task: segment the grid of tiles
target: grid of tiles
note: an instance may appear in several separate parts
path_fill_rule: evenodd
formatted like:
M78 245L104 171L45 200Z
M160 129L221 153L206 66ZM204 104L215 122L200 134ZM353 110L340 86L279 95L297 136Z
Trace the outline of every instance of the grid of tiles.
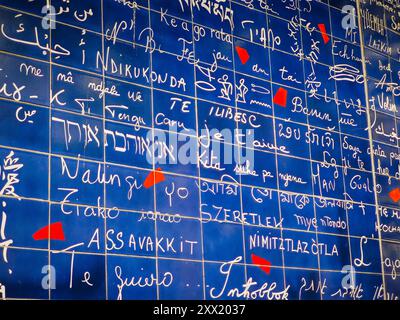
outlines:
M0 298L20 299L396 299L400 294L400 212L400 159L397 121L400 74L400 7L392 2L371 1L193 0L69 0L0 0L0 166L1 228ZM188 153L195 154L195 161L181 163ZM214 147L219 145L224 152L216 155Z

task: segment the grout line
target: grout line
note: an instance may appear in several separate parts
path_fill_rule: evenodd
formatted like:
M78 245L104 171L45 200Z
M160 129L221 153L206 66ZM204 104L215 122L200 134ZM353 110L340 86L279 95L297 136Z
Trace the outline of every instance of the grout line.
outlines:
M106 236L108 228L107 225L107 214L104 217L104 240L105 262L105 300L109 300L109 295L108 280L109 276L108 265L107 239L107 236ZM104 25L104 0L100 0L101 2L101 22L102 44L102 58L104 61L105 53L105 48ZM106 102L106 95L103 95L102 100L102 118L103 132L105 132L106 124L106 108L105 110ZM106 160L106 151L107 135L103 134L103 169L105 176L107 171ZM103 186L103 208L104 212L107 212L107 201L106 184L104 181ZM105 86L106 81L105 76L105 71L102 67L102 82Z
M374 150L373 145L372 123L370 115L369 94L367 76L366 78L367 73L366 64L364 63L362 65L363 69L364 81L364 90L366 102L367 112L366 111L367 118L370 150ZM376 189L377 183L376 179L376 175L374 154L375 153L371 152L371 162L373 183L374 189L375 211L377 224L380 225L380 218L378 196ZM383 257L382 238L380 227L377 231L378 236L380 251L380 261L382 272L382 282L384 294L384 301L387 297L383 263L384 263ZM358 24L360 39L361 49L361 53L364 61L365 57L364 35L361 20L361 16L362 15L358 14ZM357 12L361 14L361 5L360 0L356 0L357 8Z
M150 96L151 106L151 112L152 124L151 128L152 132L152 152L153 158L155 155L155 137L154 118L155 120L154 113L154 86L152 78L150 78L150 90L151 98ZM160 276L159 273L159 261L158 246L156 246L155 255L155 264L157 284L156 287L156 292L157 300L160 300L160 289L158 284L158 280ZM152 44L148 43L153 39L151 35L148 35L148 41L146 47L146 53L149 49L150 67L150 71L153 72L153 47L147 47ZM153 208L155 216L159 215L158 214L157 209L157 197L156 190L157 186L154 184L153 188ZM157 219L154 219L154 227L155 239L159 239L158 236L158 228ZM151 30L150 0L148 0L148 5L149 9L147 11L149 27ZM156 162L155 157L152 161L152 172L155 172L156 168ZM154 174L154 182L156 178Z

